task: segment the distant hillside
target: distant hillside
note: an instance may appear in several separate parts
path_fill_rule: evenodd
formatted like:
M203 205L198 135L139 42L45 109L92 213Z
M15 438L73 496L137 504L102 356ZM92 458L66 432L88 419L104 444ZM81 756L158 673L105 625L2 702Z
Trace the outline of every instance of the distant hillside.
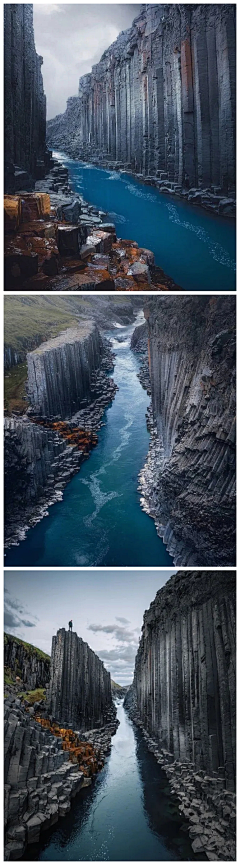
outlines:
M122 694L127 692L126 691L128 690L128 686L122 686L117 683L114 682L114 680L111 680L111 684L112 692L113 694L122 693Z
M126 324L134 320L134 313L142 304L141 298L127 298L107 296L78 297L72 296L65 297L31 296L22 296L6 296L4 304L4 314L5 324L4 328L5 368L9 368L15 364L25 361L27 351L31 350L51 336L55 336L63 329L76 323L83 318L94 318L100 327L108 327L115 321Z
M32 691L38 688L44 688L49 681L50 671L50 656L35 646L26 642L15 636L5 633L4 636L4 681L5 685L10 687L15 686L19 691L22 682L23 689Z

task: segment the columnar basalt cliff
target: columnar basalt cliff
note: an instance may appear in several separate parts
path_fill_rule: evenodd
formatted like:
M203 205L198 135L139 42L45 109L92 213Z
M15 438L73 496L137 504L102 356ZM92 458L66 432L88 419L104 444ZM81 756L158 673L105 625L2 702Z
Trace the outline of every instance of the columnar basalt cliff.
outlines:
M86 322L75 328L70 328L55 338L41 345L34 351L27 355L28 371L28 392L31 405L36 413L47 416L58 416L62 418L73 415L80 408L82 400L90 394L92 371L99 367L102 353L102 341L96 325L92 321Z
M36 52L34 39L33 20L33 5L27 3L17 4L4 4L4 64L5 86L5 114L4 118L5 136L5 192L13 192L18 189L30 188L33 178L44 177L46 156L46 99L44 94L41 67L43 60Z
M99 727L112 719L113 707L111 689L111 677L104 667L103 663L84 641L75 632L67 631L63 628L58 630L57 635L53 637L51 662L50 681L47 696L47 703L48 713L60 723L82 730Z
M102 338L94 322L84 320L79 327L69 328L58 336L40 345L38 349L28 354L28 390L31 404L26 415L5 417L5 538L6 546L17 543L24 538L29 527L34 525L44 516L48 515L48 507L62 498L64 488L97 443L97 436L105 409L114 398L117 388L113 380L106 374L113 368L113 355L107 340Z
M50 675L50 657L33 646L13 636L6 633L4 636L4 667L9 670L13 679L18 677L26 688L31 691L37 688L44 688L49 681Z
M146 176L159 177L159 187L174 191L192 188L193 194L199 189L220 187L214 192L233 193L235 186L235 5L199 4L146 4L129 29L119 35L117 39L104 53L99 63L93 67L92 72L80 79L78 96L68 100L66 113L48 122L48 138L51 145L60 146L76 158L96 158L116 161L118 167L128 168Z
M163 298L152 299L145 310L149 335L149 354L152 400L151 440L148 459L140 477L140 486L143 496L140 504L154 518L159 535L163 538L177 565L233 565L235 561L235 300L228 295L208 298Z
M206 853L208 859L234 858L235 720L235 675L236 653L235 622L235 572L217 571L179 571L159 591L144 616L141 640L136 658L133 684L124 700L130 715L142 728L150 747L167 773L171 784L181 803L180 808L189 821L193 849L195 853Z

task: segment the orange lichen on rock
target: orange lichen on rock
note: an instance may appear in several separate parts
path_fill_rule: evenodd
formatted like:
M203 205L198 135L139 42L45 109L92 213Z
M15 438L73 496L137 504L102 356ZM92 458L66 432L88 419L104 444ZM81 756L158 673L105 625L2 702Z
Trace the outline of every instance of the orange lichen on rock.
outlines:
M4 195L4 213L5 231L15 231L19 227L21 216L21 200L18 196L8 195Z
M64 421L48 421L32 417L32 420L37 424L60 433L61 436L67 441L69 445L77 445L79 450L88 455L90 449L96 446L98 441L98 438L96 434L90 431L86 431L77 427L71 427Z
M79 768L83 773L85 777L90 777L98 772L103 766L103 760L100 755L100 750L96 748L89 742L81 741L76 733L70 729L67 729L60 727L55 723L51 723L49 719L36 716L35 720L43 727L49 730L53 735L62 740L62 746L63 750L68 752L70 761L74 764L78 764Z

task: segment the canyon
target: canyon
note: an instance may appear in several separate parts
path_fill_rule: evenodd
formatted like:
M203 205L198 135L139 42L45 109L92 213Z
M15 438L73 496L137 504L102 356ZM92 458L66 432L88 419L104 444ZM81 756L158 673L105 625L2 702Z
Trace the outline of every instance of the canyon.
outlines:
M6 4L4 11L4 125L5 147L4 176L4 188L6 193L14 193L18 190L34 188L34 181L44 177L46 170L49 165L49 154L46 147L46 98L44 93L41 69L43 58L36 53L34 38L33 21L33 4L17 4Z
M147 461L140 477L141 505L155 521L158 533L167 545L176 565L194 565L198 564L226 566L235 564L235 306L235 300L229 296L206 298L163 298L151 299L145 308L148 330L152 410L149 420L151 439Z
M144 615L141 639L135 662L134 680L125 698L125 706L131 717L143 731L147 744L168 776L173 791L177 794L181 812L187 819L194 853L206 855L208 859L234 859L235 805L235 663L236 659L235 608L236 574L229 571L179 571L160 590Z
M62 500L65 487L98 442L98 432L104 423L102 415L120 389L115 411L107 418L107 449L103 430L99 445L99 458L91 464L79 488L73 513L67 509L64 563L75 564L75 555L86 555L84 538L78 527L84 523L87 560L92 566L96 554L102 564L109 563L103 556L100 500L106 506L114 497L115 501L104 528L107 533L106 550L112 549L110 562L138 564L139 554L133 535L124 549L112 548L115 519L119 533L123 518L120 496L130 508L135 507L130 496L136 487L129 487L134 460L126 450L122 456L122 478L118 477L116 461L120 455L118 444L125 448L131 429L135 442L139 503L144 513L154 521L164 560L160 564L232 566L235 562L235 300L230 296L190 297L166 297L150 298L144 303L145 324L128 329L116 322L108 334L110 344L102 336L97 323L85 316L77 326L68 328L27 354L29 408L23 406L22 414L5 412L5 470L6 478L5 521L6 547L19 543L28 529L48 514L49 505ZM140 531L150 532L148 542L152 544L151 564L159 564L157 547L146 521ZM146 414L150 439L141 447L145 424L140 405ZM129 415L134 387L140 410ZM151 405L141 394L136 375L151 398ZM71 517L70 550L67 543L69 513ZM132 350L140 360L130 361L130 337ZM92 473L95 462L98 467L93 487ZM94 521L94 553L91 532L92 517ZM55 550L49 550L48 556L55 561ZM97 489L99 494L96 513L94 507ZM142 315L138 304L133 315L138 315ZM110 345L116 347L117 355L113 356ZM114 381L107 375L114 368ZM108 308L105 301L103 318ZM56 516L56 532L60 532ZM126 428L126 411L129 418Z
M24 695L6 694L4 708L5 730L4 772L5 780L5 827L6 837L5 856L7 861L21 858L29 845L38 842L41 834L69 812L72 798L83 788L90 785L95 774L101 770L111 747L111 737L116 731L118 723L112 698L110 674L106 670L97 655L76 634L61 628L53 639L51 663L38 649L8 635L5 640L5 659L14 675L17 670L29 685L47 684L47 699L34 700L34 691L29 695L33 697L31 702ZM74 733L69 727L70 715L72 722L78 723L79 731ZM50 715L54 711L61 722L61 727Z
M121 33L89 73L80 78L78 96L68 99L66 112L49 121L47 125L47 139L51 147L68 153L71 157L120 170L135 172L140 179L147 179L160 190L176 196L183 194L189 200L221 213L234 213L235 181L235 5L177 4L146 4L127 31Z

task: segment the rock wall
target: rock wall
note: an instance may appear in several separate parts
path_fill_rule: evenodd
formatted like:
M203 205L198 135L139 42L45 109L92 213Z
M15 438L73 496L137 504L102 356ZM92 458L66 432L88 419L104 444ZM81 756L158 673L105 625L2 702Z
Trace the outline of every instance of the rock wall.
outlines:
M82 400L89 396L90 390L91 374L100 365L102 350L102 341L98 330L93 322L86 322L77 327L68 329L58 336L41 345L34 351L27 355L28 373L28 393L31 405L36 413L47 417L56 416L63 418L73 415L80 408Z
M154 736L161 746L172 754L173 759L193 763L196 768L212 775L216 773L224 777L226 788L232 791L235 781L235 666L236 662L235 631L235 572L207 571L178 571L157 594L144 616L142 635L136 659L133 687L137 709L145 730Z
M230 566L235 563L235 313L235 299L229 296L214 297L168 297L152 299L145 310L149 335L149 355L153 417L151 429L152 434L148 459L140 477L143 507L155 520L158 532L163 538L177 565L209 565Z
M77 447L67 445L63 438L56 432L38 426L30 421L27 416L4 418L5 460L4 464L5 474L5 531L6 547L23 539L29 526L35 524L48 513L48 506L62 498L62 490L67 482L80 466L83 457Z
M5 192L13 192L18 189L26 189L33 178L44 177L46 150L46 99L44 94L41 67L43 60L36 52L35 48L33 24L33 5L28 3L4 4L4 60L5 106L4 122L5 136Z
M5 701L4 722L5 741L4 746L5 804L5 830L6 834L5 861L20 859L27 845L38 842L43 831L48 829L70 810L71 800L84 784L84 776L77 765L70 762L68 752L62 748L62 738L56 738L48 729L44 729L31 716L26 713L19 700L10 697Z
M57 635L53 637L52 646L50 681L47 696L47 705L48 711L58 722L76 729L84 730L101 726L111 719L112 708L111 681L110 675L104 667L103 663L84 641L75 632L67 631L63 628L58 630Z
M27 644L9 634L4 634L4 666L10 669L15 676L19 676L28 690L34 690L37 688L45 688L50 676L50 659L42 652L33 646Z
M145 4L129 29L119 35L117 39L104 53L99 63L93 67L92 72L80 79L78 96L68 100L66 113L48 122L48 138L51 145L64 147L74 156L81 158L93 156L105 157L146 176L159 176L159 185L163 187L167 179L178 187L197 188L219 187L226 193L235 189L235 4L192 4Z

